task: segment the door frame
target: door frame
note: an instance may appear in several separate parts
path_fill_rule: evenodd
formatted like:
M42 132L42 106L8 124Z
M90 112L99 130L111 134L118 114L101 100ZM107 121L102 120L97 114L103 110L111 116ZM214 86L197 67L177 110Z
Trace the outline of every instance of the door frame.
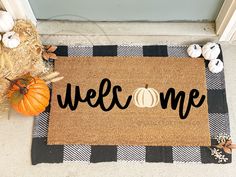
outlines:
M217 17L215 22L216 24L216 33L219 37L219 40L222 41L227 41L234 40L234 36L236 35L236 0L225 0L221 9Z
M4 9L4 7L1 1L0 2L0 9Z
M219 42L220 41L229 41L235 39L236 27L236 0L225 0L221 9L216 19L215 24L215 33L218 37ZM0 0L5 9L12 14L12 16L16 19L24 19L31 20L36 26L37 22L37 19L36 19L28 0ZM156 26L151 24L155 23L156 22L151 22L150 25L150 29L151 29ZM187 37L189 35L195 35L193 34L186 33ZM112 29L112 33L114 34L115 33L114 29ZM138 31L142 30L143 29L137 28ZM178 35L175 31L174 35ZM176 25L176 22L172 24ZM172 23L170 22L169 26ZM181 33L180 35L182 35L182 31ZM168 35L172 35L171 33ZM119 22L122 23L124 22ZM154 28L153 31L155 30Z
M28 0L0 0L6 11L8 11L12 15L14 19L20 19L29 20L34 24L36 25L37 21L32 9L30 5Z

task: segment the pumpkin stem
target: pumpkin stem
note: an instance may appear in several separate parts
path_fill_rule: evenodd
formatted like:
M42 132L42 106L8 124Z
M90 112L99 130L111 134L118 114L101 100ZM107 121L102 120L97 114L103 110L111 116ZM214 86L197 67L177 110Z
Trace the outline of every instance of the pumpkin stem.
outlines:
M26 87L23 87L19 85L16 81L13 81L6 77L4 78L10 82L10 83L19 87L21 95L22 94L26 94L28 90L27 89ZM23 78L23 80L24 80L24 79Z
M145 86L146 90L148 88L148 84L146 84Z
M30 78L32 78L33 81L34 79L34 83L36 83L36 79L32 76L28 74L30 73L25 74ZM18 78L25 81L27 81L27 79L22 78Z
M212 49L216 46L212 46L212 47L209 48Z

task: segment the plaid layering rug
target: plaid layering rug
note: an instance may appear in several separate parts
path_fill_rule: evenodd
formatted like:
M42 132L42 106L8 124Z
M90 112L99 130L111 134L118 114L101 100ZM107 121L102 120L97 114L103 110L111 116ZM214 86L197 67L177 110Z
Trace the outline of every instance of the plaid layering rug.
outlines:
M44 112L35 118L33 132L33 136L31 154L32 164L34 165L40 163L61 163L74 161L91 163L102 162L110 162L114 161L118 162L127 161L150 162L163 162L168 163L183 162L187 163L191 162L200 163L231 163L231 154L227 154L222 151L220 154L222 158L227 160L221 160L217 159L212 155L213 151L206 147L197 146L193 147L180 146L143 146L97 145L47 145L47 138L48 124L50 109L50 104ZM81 57L86 56L142 56L151 57L155 56L168 57L188 57L187 52L187 46L167 46L163 45L141 46L121 46L112 45L108 46L58 46L58 47L55 53L59 56ZM207 88L208 110L211 141L212 145L218 144L215 137L220 134L225 134L230 135L229 120L225 89L224 72L213 74L208 69L206 60L206 82ZM222 50L218 58L223 60Z

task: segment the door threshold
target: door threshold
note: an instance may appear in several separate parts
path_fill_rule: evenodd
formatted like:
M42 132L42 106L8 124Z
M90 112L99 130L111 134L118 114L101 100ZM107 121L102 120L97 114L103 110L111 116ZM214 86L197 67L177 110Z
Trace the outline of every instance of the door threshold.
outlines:
M129 44L166 44L170 45L173 44L188 45L193 42L198 43L204 43L207 41L217 41L218 37L215 32L215 23L186 23L167 22L163 23L159 22L79 22L63 21L49 20L51 21L43 20L38 20L37 27L44 43L46 44L61 45L107 45L116 44L120 45L125 44L131 45Z

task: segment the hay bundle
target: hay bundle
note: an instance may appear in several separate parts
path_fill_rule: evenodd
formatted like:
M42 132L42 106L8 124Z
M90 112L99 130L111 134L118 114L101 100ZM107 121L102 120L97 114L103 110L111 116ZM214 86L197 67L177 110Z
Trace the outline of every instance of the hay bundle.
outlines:
M2 43L0 43L0 111L8 111L8 102L6 98L6 93L9 86L9 82L4 78L7 77L11 79L14 79L19 76L24 74L30 72L33 76L42 74L47 72L48 70L43 61L42 56L42 51L43 47L39 36L34 25L30 22L22 20L18 20L15 24L13 31L19 34L21 42L19 46L13 49L8 48L4 47Z

